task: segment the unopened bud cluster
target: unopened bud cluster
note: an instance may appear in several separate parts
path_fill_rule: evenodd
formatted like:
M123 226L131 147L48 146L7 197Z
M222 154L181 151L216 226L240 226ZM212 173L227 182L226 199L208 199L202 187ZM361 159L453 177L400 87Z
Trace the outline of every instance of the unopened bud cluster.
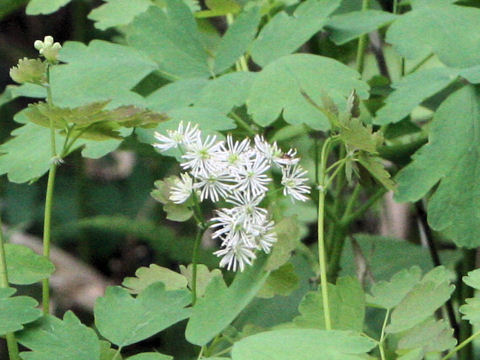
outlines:
M178 129L167 131L166 135L155 133L158 143L153 145L162 152L174 148L179 148L182 153L181 166L185 171L170 192L170 201L180 204L185 202L196 192L201 202L208 199L214 202L223 200L231 206L218 209L215 217L211 219L214 238L221 240L221 249L214 254L221 257L220 266L232 270L244 270L246 264L251 265L256 256L255 251L260 250L268 253L277 239L273 222L266 209L260 206L268 190L268 186L273 180L270 175L270 169L277 166L282 172L283 194L300 201L307 201L310 188L307 184L306 171L298 164L299 159L296 155L296 151L292 149L285 153L279 149L276 143L270 144L261 136L255 136L253 142L247 138L238 142L228 135L225 141L219 140L214 136L203 136L198 127L188 123L186 127L181 122Z

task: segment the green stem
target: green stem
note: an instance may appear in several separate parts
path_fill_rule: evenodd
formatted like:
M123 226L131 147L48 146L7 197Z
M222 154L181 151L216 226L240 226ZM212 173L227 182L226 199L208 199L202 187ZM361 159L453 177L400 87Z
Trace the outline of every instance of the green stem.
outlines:
M192 306L194 306L196 302L197 298L197 275L198 255L198 251L204 231L201 227L198 227L197 232L197 233L194 244L192 259Z
M365 212L383 196L386 192L385 188L380 188L361 206L355 211L353 213L349 214L345 214L345 215L339 222L345 226L346 226L350 224L357 219L364 215Z
M368 34L364 34L359 38L357 52L356 61L357 71L362 75L364 68L365 51L367 44L367 42ZM362 0L362 11L364 11L368 9L369 4L369 0Z
M0 288L8 288L9 286L7 267L3 235L2 222L0 217ZM21 360L19 355L19 351L18 346L14 333L8 332L10 333L6 333L6 337L7 347L9 355L9 360Z
M55 178L57 166L55 159L57 155L56 150L55 130L52 117L50 120L50 135L52 163L51 162L48 178L46 195L44 217L43 248L43 254L48 260L50 256L51 228L51 219ZM42 281L42 307L45 315L49 313L50 298L49 279L47 278ZM50 65L47 69L47 79L48 83L47 94L47 103L52 107L52 97L50 84L49 80L50 76Z
M414 73L416 71L422 66L429 60L434 56L434 53L431 53L417 64L409 71L408 71L407 75Z
M380 352L381 358L381 360L386 360L385 350L384 349L383 345L385 341L385 332L388 321L390 314L390 310L388 309L386 313L382 328L381 333L380 339L378 344Z
M320 160L320 172L318 186L319 191L318 206L318 248L321 292L322 292L323 309L325 325L325 330L331 330L330 308L328 294L327 269L326 253L325 249L324 228L325 195L327 190L325 186L326 180L326 166L328 159L329 150L332 142L332 137L326 139L323 145Z
M123 347L119 347L116 352L112 359L112 360L116 360L119 355L120 355L122 348Z
M198 355L197 360L201 359L205 348L206 347L202 346Z
M447 360L451 358L454 354L469 344L476 338L479 336L480 336L480 331L478 331L466 339L453 349L445 356L440 360Z
M251 135L256 135L256 133L254 129L245 121L239 116L234 112L231 112L230 115L235 121Z

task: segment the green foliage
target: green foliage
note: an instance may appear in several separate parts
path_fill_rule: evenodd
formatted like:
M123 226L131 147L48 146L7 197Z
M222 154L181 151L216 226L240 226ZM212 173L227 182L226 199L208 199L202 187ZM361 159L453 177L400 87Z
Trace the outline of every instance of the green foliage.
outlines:
M391 321L386 330L390 333L396 333L408 330L430 317L441 306L449 299L455 287L450 284L450 280L446 274L444 269L440 268L436 268L425 275L421 282L420 282L413 287L395 308L392 312Z
M422 103L426 99L440 91L454 81L458 74L458 70L441 67L437 68L423 69L406 76L396 83L392 85L395 90L385 99L386 105L379 110L375 119L375 123L383 125L390 123L395 123L401 120L410 114L414 108Z
M152 263L149 267L140 267L135 273L135 277L128 277L124 279L122 285L128 289L131 293L136 294L140 293L153 283L160 282L164 284L166 290L172 290L183 289L187 287L187 278L184 276L167 268L162 267Z
M466 304L462 305L459 310L463 315L463 319L468 320L472 325L476 326L480 325L480 299L476 298L469 298L465 300ZM468 275L463 277L463 282L476 290L480 290L480 270L478 269L468 273Z
M448 66L453 67L466 68L480 64L480 42L474 37L466 35L475 32L480 19L480 9L449 4L453 1L450 1L412 0L413 10L403 15L392 24L387 32L386 39L401 55L409 59L417 59L427 56L431 52L437 55L442 62Z
M358 79L359 74L355 71L335 60L329 58L307 54L296 54L283 57L269 64L257 75L252 87L247 103L249 112L255 122L262 126L271 125L283 111L283 117L289 124L298 125L304 123L316 130L325 130L329 128L329 124L327 118L302 96L302 92L306 94L317 103L321 103L321 99L325 94L329 95L340 108L345 108L345 99L354 88L361 98L366 98L368 94L368 85Z
M53 359L64 360L98 360L100 356L100 343L94 330L83 325L72 312L67 312L62 320L49 315L30 325L23 331L19 333L17 337L19 342L26 347L33 351L21 353L22 359L27 360L49 360Z
M0 335L4 335L7 333L17 331L23 329L25 324L31 323L41 316L41 311L35 308L38 304L35 299L25 296L19 296L11 297L17 291L12 288L0 288Z
M273 357L277 360L286 360L297 359L300 353L303 358L311 360L356 360L365 359L366 354L375 347L375 342L365 337L353 332L339 331L328 331L313 329L287 329L265 332L251 336L237 342L233 347L232 356L232 360L269 360Z
M113 343L121 347L136 343L149 337L190 316L191 310L184 307L190 304L191 298L190 291L184 290L166 291L164 283L155 283L147 287L134 299L126 290L120 287L109 287L104 297L98 299L95 306L95 324L100 334Z
M91 11L87 17L95 22L95 27L102 30L105 30L111 27L130 24L136 16L146 11L153 3L149 0L107 0L106 3Z
M331 32L330 37L333 42L338 45L344 44L363 35L373 31L390 23L398 17L391 13L372 9L372 10L350 12L334 16L327 22L327 27Z
M279 268L289 260L293 252L299 244L301 239L300 229L296 220L296 217L286 217L275 224L275 231L277 235L277 241L267 261L265 270L270 271L276 270Z
M367 295L367 302L371 305L381 307L385 309L390 310L398 305L411 290L419 283L421 276L421 269L415 266L409 269L402 270L393 276L390 281L380 281L371 286L370 291L372 295Z
M312 0L308 0L298 6L291 17L284 12L280 12L273 17L262 29L252 46L251 54L255 62L263 67L275 60L296 50L322 28L326 24L328 17L340 4L340 0L328 0L324 1Z
M44 14L42 15L50 14L57 11L62 7L69 3L72 0L51 0L47 1L41 0L30 0L26 9L27 15L37 15Z
M289 296L298 286L299 280L292 263L286 263L277 269L271 272L264 285L260 290L257 295L257 297L266 298L271 298L276 295Z
M155 353L151 352L153 353L146 353L138 354L134 356L128 358L128 360L173 360L173 357L166 355L164 355L159 353Z
M9 244L5 244L5 248L7 268L8 278L10 283L18 285L26 285L33 284L41 280L49 277L55 270L55 268L51 261L35 253L29 248L23 245Z
M430 130L429 143L421 148L414 156L412 162L397 175L398 191L395 198L400 201L415 201L421 198L433 187L440 182L428 205L428 220L433 229L441 231L459 245L467 247L476 247L479 243L480 218L477 193L478 189L476 178L480 148L479 147L480 106L479 97L475 88L467 86L450 95L442 104L436 113Z
M219 269L215 269L210 272L206 265L201 264L197 264L196 292L197 297L202 297L211 281L216 277L222 277L222 273ZM193 269L193 265L191 264L186 267L180 264L180 272L188 281L188 285L190 289L193 287L193 275L192 277Z
M66 42L60 52L60 60L68 64L53 67L50 75L53 103L59 107L76 107L102 101L111 100L110 104L112 108L122 105L133 105L142 107L144 100L141 96L130 90L136 85L147 75L157 69L157 65L134 49L129 47L98 40L94 40L87 46L79 42Z
M338 330L353 330L361 332L363 328L365 315L365 295L361 285L358 280L352 277L338 278L336 285L328 284L328 295L329 299L332 328ZM316 291L307 293L299 306L299 312L302 314L294 319L295 325L302 328L310 328L325 329L325 323L322 298L320 291Z
M15 82L20 83L32 83L41 84L46 81L46 63L38 59L33 59L23 58L18 61L18 66L10 68L10 76Z
M173 176L165 179L156 181L154 185L155 189L151 193L151 195L154 199L163 204L163 209L167 214L166 218L173 221L183 222L186 221L192 217L193 213L190 202L179 204L174 203L170 199L170 192L171 187L175 185L179 178L175 176Z
M166 77L174 79L180 78L207 77L211 74L207 61L208 55L202 45L195 20L190 10L183 2L176 0L165 0L166 6L166 11L153 6L144 13L135 18L128 32L127 40L130 45L140 50L156 61L161 71Z
M191 343L198 345L205 345L219 333L226 328L251 301L264 284L269 274L264 270L266 259L265 257L258 257L253 266L238 274L228 288L222 277L214 277L207 287L204 298L198 299L188 323L185 335L187 340ZM211 314L215 314L214 318Z

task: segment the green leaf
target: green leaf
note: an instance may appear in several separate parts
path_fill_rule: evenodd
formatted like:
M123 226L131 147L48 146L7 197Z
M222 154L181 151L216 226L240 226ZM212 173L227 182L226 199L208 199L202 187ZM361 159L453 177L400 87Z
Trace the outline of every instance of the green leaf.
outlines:
M417 284L403 299L393 311L391 317L391 321L386 330L390 333L396 333L408 330L425 320L430 316L449 299L455 287L451 285L449 280L446 276L445 268L434 268L431 272L426 274L420 283Z
M14 85L8 85L5 90L0 96L0 106L1 106L17 98L22 96L36 98L46 98L46 89L42 86L35 84L27 83L20 86Z
M232 352L232 360L286 360L299 359L300 355L302 359L317 360L360 360L366 358L366 354L376 346L375 342L359 334L343 331L328 331L313 329L285 329L260 333L243 339L235 343Z
M254 265L250 267L243 272L237 274L230 287L227 287L222 277L214 277L211 281L207 288L203 298L199 298L193 308L193 312L188 323L185 335L187 340L191 343L202 346L206 344L229 325L250 302L261 288L265 282L269 273L264 270L266 258L264 255L255 260Z
M209 77L211 73L207 61L207 54L202 44L195 20L190 10L182 1L174 0L165 0L166 8L162 9L152 6L144 13L135 18L127 35L127 40L130 45L140 50L156 61L166 77L175 79L180 78Z
M49 1L41 0L30 0L27 6L26 11L27 15L37 15L44 14L42 15L50 14L57 11L62 7L69 3L72 0L47 0Z
M169 198L170 194L170 190L172 186L174 186L179 179L177 176L172 176L163 180L159 180L154 183L155 189L151 192L151 196L156 200L163 204L163 209L167 214L166 218L173 221L183 222L186 221L192 217L193 211L188 201L184 203L180 204L173 203Z
M40 84L46 81L46 70L47 66L46 63L39 59L32 59L24 58L19 60L17 66L11 68L9 73L12 80L18 83L35 83Z
M205 0L205 3L208 8L217 12L220 12L224 14L233 13L237 13L241 8L237 1L233 0Z
M453 330L444 320L438 321L434 319L430 319L416 326L404 334L399 340L397 349L402 351L421 348L424 356L425 355L430 352L441 352L449 350L455 346L457 342L453 335Z
M202 79L185 79L174 82L162 87L151 94L147 98L148 107L153 110L163 112L173 111L175 116L179 109L184 109L191 105L195 105L196 109L205 108L216 109L223 114L228 114L234 107L238 107L245 104L247 97L256 75L254 72L241 72L228 73L212 80Z
M17 291L12 288L0 288L0 335L5 335L6 333L13 332L23 329L23 325L34 321L43 315L40 310L35 307L38 305L37 301L32 298L25 296L19 296L11 297Z
M342 45L350 41L384 26L387 25L397 18L397 15L387 12L370 9L368 10L350 12L343 14L334 16L328 20L326 26L331 32L330 37L333 42L338 45Z
M255 62L262 67L283 56L292 53L307 41L325 25L329 15L340 5L340 0L327 0L323 1L313 0L308 0L297 7L292 16L282 11L273 17L263 28L257 38L252 45L251 54Z
M215 58L214 73L221 73L231 67L244 53L256 34L261 18L260 12L257 7L254 7L249 10L241 13L235 20L233 24L228 28L219 45L215 54Z
M40 280L48 278L55 270L55 266L46 258L35 253L29 248L23 245L11 244L5 244L5 248L7 268L8 277L10 283L18 285L27 285L35 283Z
M223 277L222 272L218 269L214 269L210 272L207 266L202 264L197 264L196 293L197 297L201 297L204 296L206 290L210 282L216 277ZM192 286L192 281L193 265L191 264L186 267L180 264L180 271L183 276L188 280L188 285L191 290Z
M408 12L397 19L390 27L386 36L386 42L392 44L400 54L408 59L419 59L432 52L437 55L442 62L448 66L464 68L480 64L480 43L476 37L469 35L477 32L480 19L480 9L472 7L452 5L448 2L436 1L416 1L412 11Z
M166 291L163 283L154 283L148 287L135 298L130 295L127 290L120 287L108 287L105 296L97 300L94 311L95 319L95 324L101 335L116 345L123 347L143 340L188 317L191 311L184 307L190 304L191 296L189 290Z
M165 286L165 290L172 290L183 289L187 287L187 281L186 277L167 268L162 267L152 263L149 267L140 267L135 273L135 277L128 277L124 279L122 285L127 288L132 294L136 294L140 293L150 285L157 282L162 282Z
M419 283L421 276L421 268L415 266L408 269L404 269L394 275L389 282L385 281L380 281L371 286L370 291L372 295L367 295L367 303L387 309L391 309L398 305L409 292Z
M463 319L468 320L474 326L480 325L480 299L474 298L468 298L465 305L460 306L459 310L463 315ZM477 290L480 290L480 269L476 269L478 270L471 271L465 276L461 279L465 284Z
M463 276L462 280L465 284L477 290L480 290L480 269L477 269L472 271L468 272L467 276Z
M32 350L31 352L21 352L22 359L27 360L98 360L100 356L100 343L94 330L83 325L72 312L67 312L62 320L49 315L34 323L29 326L17 335L18 341L26 347Z
M95 21L95 27L102 30L105 30L112 27L130 24L136 16L146 11L153 3L149 0L106 0L106 3L94 9L89 13L88 18Z
M352 277L343 277L338 279L336 285L328 284L329 299L331 320L333 329L362 331L365 315L365 295L361 285L358 280ZM323 312L323 303L320 291L316 291L307 293L299 306L299 312L302 314L294 319L295 325L302 328L312 328L325 329L325 322Z
M340 138L347 146L353 150L362 150L372 154L377 153L377 147L383 143L383 137L380 131L373 132L372 125L364 125L362 121L358 118L353 118L348 121L340 124L339 134Z
M14 130L11 134L14 137L0 146L0 175L7 174L9 181L17 183L23 183L40 177L47 172L50 166L51 153L50 142L50 130L34 124L28 124Z
M425 272L431 270L433 266L428 249L418 245L410 243L404 240L394 238L363 234L355 234L354 237L356 239L365 260L369 270L376 281L383 280L389 280L398 272L404 269L414 266L419 266ZM354 254L350 242L347 241L341 260L342 275L356 275L356 268ZM438 251L443 265L450 267L454 267L456 262L461 259L459 252L447 250Z
M100 360L121 360L124 358L119 354L117 354L117 350L111 348L111 344L109 342L105 341L101 340L103 341L100 341Z
M120 45L98 40L94 40L87 46L79 42L66 42L60 53L60 60L68 64L55 66L51 70L51 80L53 103L60 107L76 107L99 101L111 100L110 107L116 107L123 105L133 105L143 107L144 101L142 97L131 90L147 75L157 69L157 65L134 49L130 47Z
M398 82L391 85L395 90L385 100L386 104L378 111L374 122L381 125L398 122L410 114L416 106L420 105L423 101L432 96L446 87L456 79L458 75L458 70L441 67L418 70L412 74L407 75Z
M358 161L369 173L371 175L381 184L388 190L395 190L396 186L395 182L391 179L391 175L385 168L385 166L381 158L374 156L368 154L362 153L358 155Z
M439 183L428 204L428 220L430 225L434 230L441 231L458 245L472 248L480 245L480 199L477 195L480 190L480 185L476 179L480 170L480 102L478 93L475 88L467 86L450 95L441 105L437 111L430 129L429 142L414 154L412 162L399 173L396 179L398 183L397 201L415 201L421 198L432 188Z
M315 103L320 104L322 98L325 94L331 97L341 110L346 107L346 99L354 88L361 98L368 98L368 85L359 79L359 74L354 70L333 59L309 54L295 54L293 55L285 56L269 64L256 76L247 103L249 112L252 116L255 122L262 126L267 126L274 122L283 111L283 117L289 124L298 125L304 123L317 130L325 130L329 128L329 123L325 115L313 106L301 93L307 94Z
M299 244L301 239L301 235L296 216L284 218L275 224L275 232L277 235L277 241L273 247L272 252L268 259L265 270L272 271L279 268L289 260L293 252Z
M96 140L115 139L121 139L120 129L123 127L154 127L161 122L165 121L167 117L163 115L130 106L124 106L111 110L104 110L109 102L100 102L74 108L62 108L50 105L41 101L40 103L30 104L25 114L30 121L38 125L50 128L51 122L55 128L63 130L67 128L73 128L71 137L78 136L84 138Z
M138 354L128 358L128 360L171 360L175 359L171 356L153 352L149 352L151 353L144 353Z
M257 297L264 298L271 298L276 295L287 296L291 294L299 285L299 279L295 272L294 266L290 263L286 263L277 269L271 272L264 285L260 290L257 295Z

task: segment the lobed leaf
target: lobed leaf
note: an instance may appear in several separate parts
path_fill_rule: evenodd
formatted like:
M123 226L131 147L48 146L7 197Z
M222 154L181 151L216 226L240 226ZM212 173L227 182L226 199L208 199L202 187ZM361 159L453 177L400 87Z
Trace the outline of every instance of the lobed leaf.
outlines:
M197 264L196 293L197 297L201 297L204 296L206 290L211 281L216 277L223 277L221 270L217 269L210 271L207 266L202 264ZM191 290L192 287L193 267L192 263L186 267L180 264L180 272L188 281L188 285Z
M113 343L122 347L141 341L190 316L191 310L184 307L190 304L191 296L189 290L166 291L164 283L154 283L148 287L135 298L130 295L127 290L120 287L109 287L104 297L97 299L94 310L95 324L100 334Z
M89 12L88 18L95 21L95 27L101 30L105 30L112 27L130 24L136 16L146 11L153 3L149 0L104 0L107 2Z
M30 297L24 296L19 296L11 297L17 291L12 288L0 288L0 335L4 335L7 333L14 332L23 329L25 324L31 323L41 317L41 311L35 307L38 305L37 301Z
M26 285L33 284L41 280L49 277L55 271L55 267L51 261L46 258L35 253L28 247L21 245L7 243L5 246L5 250L8 278L10 283L18 285Z
M271 298L277 295L286 296L290 295L299 285L299 279L296 273L295 274L295 269L292 263L286 263L277 269L271 272L266 281L264 285L260 290L257 295L257 297L264 298Z
M187 278L183 275L166 268L153 264L152 264L148 267L140 267L135 273L135 277L128 277L123 280L122 285L128 289L132 294L136 294L140 293L153 283L160 282L164 284L166 290L172 290L183 289L187 287Z

